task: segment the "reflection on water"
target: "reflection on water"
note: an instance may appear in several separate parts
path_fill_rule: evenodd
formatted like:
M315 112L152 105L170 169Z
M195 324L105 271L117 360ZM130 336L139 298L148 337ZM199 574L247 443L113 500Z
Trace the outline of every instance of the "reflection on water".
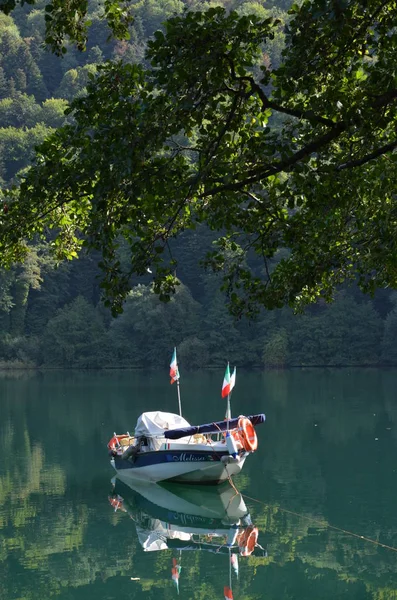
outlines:
M145 551L163 550L174 548L181 550L209 550L218 554L236 552L248 557L256 549L256 535L252 535L248 545L248 539L251 533L256 533L257 529L253 527L249 512L241 494L228 483L219 486L203 487L179 484L132 484L130 480L121 481L119 476L113 479L114 491L108 499L115 511L120 510L127 512L135 522L140 543Z
M395 371L317 371L244 375L244 394L237 389L233 401L234 414L244 413L249 401L250 412L267 412L267 423L259 433L259 448L235 482L240 494L228 486L200 489L170 484L133 489L117 478L111 487L112 472L105 449L110 430L132 428L138 414L147 409L175 410L175 399L161 375L148 377L132 374L50 374L0 379L1 420L0 425L0 600L36 600L55 597L65 600L87 600L176 598L179 589L181 597L202 600L221 597L225 587L232 588L234 599L247 600L257 599L330 600L344 596L361 600L395 600L397 593L397 522L395 504L397 489L396 445L397 437L396 372ZM184 401L184 413L190 422L204 422L222 417L224 406L212 390L219 390L219 377L190 375L185 387L193 391ZM388 545L390 550L349 534L356 533ZM247 538L258 528L259 538L253 533L254 548L246 550Z
M241 494L228 483L217 486L195 486L171 483L167 484L132 483L130 478L123 479L120 475L112 480L113 489L108 499L113 510L124 512L134 522L139 543L145 552L171 550L170 576L179 591L181 570L183 561L182 556L187 551L206 551L217 555L219 571L225 570L226 596L232 598L232 571L238 578L239 567L238 556L247 557L255 554L266 557L265 552L258 542L258 529L253 525L247 507ZM227 555L227 562L221 561Z

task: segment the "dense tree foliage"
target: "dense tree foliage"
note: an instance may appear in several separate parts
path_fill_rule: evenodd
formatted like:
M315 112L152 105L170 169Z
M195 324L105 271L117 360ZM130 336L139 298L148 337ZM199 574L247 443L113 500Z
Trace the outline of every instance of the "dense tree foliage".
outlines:
M107 40L110 32L97 3L90 3L91 36L82 55L72 44L62 60L42 49L45 38L45 11L41 2L0 16L0 175L4 188L22 180L22 196L5 200L0 224L3 263L15 257L15 249L30 249L25 264L0 273L0 361L82 367L159 365L168 362L170 347L177 343L181 360L191 368L224 363L225 356L240 365L278 368L292 365L395 364L393 294L378 292L373 300L364 300L355 287L338 292L335 305L328 308L322 301L298 317L287 308L260 314L257 323L235 322L225 308L222 284L227 288L236 313L249 312L259 305L302 304L320 294L328 297L343 277L354 277L365 263L392 269L393 198L390 194L394 173L387 128L392 126L394 99L391 84L382 79L377 91L371 87L381 65L385 73L395 38L390 34L390 47L382 47L390 3L380 6L378 29L368 33L376 2L361 15L358 3L349 4L350 21L344 25L325 8L315 16L318 28L304 7L287 16L284 4L219 2L234 13L220 9L182 14L183 8L208 10L209 5L197 2L147 2L134 4L134 23L129 25L130 40ZM329 52L345 42L347 55L333 67L329 57L318 54L313 74L309 67L298 76L297 55L316 49L332 30ZM123 316L114 322L99 302L101 276L97 264L102 263L102 283L117 312L126 296ZM35 146L64 124L41 148L37 165L26 175ZM306 48L297 32L309 28L313 45ZM57 267L54 254L80 258ZM379 276L374 268L364 283L370 287ZM349 37L360 14L362 19L356 38ZM366 51L355 52L366 30ZM148 36L152 36L147 55L153 67L143 60ZM199 268L205 261L215 268L214 275ZM161 305L153 290L172 301ZM366 116L361 120L354 116L354 106ZM163 33L154 33L168 17ZM226 282L218 269L229 269ZM92 253L79 252L82 242ZM75 97L72 112L63 113ZM375 157L374 145L384 139ZM23 240L35 233L28 247ZM94 344L94 329L101 343ZM308 91L302 94L301 79Z
M226 270L225 283L235 315L255 312L259 304L269 308L310 302L322 295L330 299L337 284L357 277L362 290L371 291L378 285L395 285L396 266L394 201L396 93L393 74L396 39L394 33L395 3L373 0L367 5L352 1L338 12L330 5L308 1L292 7L281 64L276 68L263 59L263 49L283 24L279 19L242 15L218 7L170 18L148 44L149 69L121 62L105 64L87 88L87 95L72 102L73 124L60 129L40 147L35 165L23 181L1 225L2 260L20 257L26 237L42 234L50 228L58 231L55 244L59 256L75 256L81 245L102 251L103 286L116 313L130 288L131 277L154 269L154 287L165 300L175 289L175 259L167 253L169 240L200 222L221 233L217 249L206 259L216 269ZM120 235L129 243L131 258L128 273L121 272L117 250ZM256 274L240 260L250 250L262 257L266 274ZM288 248L290 254L271 268L268 264L280 247Z

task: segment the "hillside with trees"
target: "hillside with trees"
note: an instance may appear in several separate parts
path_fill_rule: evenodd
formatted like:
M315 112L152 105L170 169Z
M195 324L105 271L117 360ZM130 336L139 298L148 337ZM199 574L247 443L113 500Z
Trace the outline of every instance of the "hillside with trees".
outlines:
M373 290L385 274L368 279L363 270L384 263L384 271L393 272L394 253L389 253L394 221L385 204L373 213L373 206L363 199L354 227L349 226L353 207L340 205L331 215L332 202L339 202L331 171L322 181L312 172L325 166L307 162L287 180L282 172L272 179L267 189L271 205L271 217L255 210L265 191L249 191L244 204L237 204L234 189L240 189L239 177L245 175L248 163L254 173L256 156L266 152L253 117L246 113L271 86L269 79L261 88L242 89L238 102L248 102L225 141L210 136L224 134L219 107L204 107L202 115L171 111L187 75L173 54L173 38L186 28L185 39L177 39L189 67L199 80L207 68L213 69L214 81L207 80L209 89L218 83L214 64L194 63L189 41L218 23L251 41L235 52L255 77L281 69L287 28L296 13L288 14L289 2L146 0L132 3L127 39L112 38L109 23L101 17L101 4L89 2L90 27L85 53L71 43L61 58L45 48L45 1L19 7L7 15L0 12L0 177L3 190L26 180L22 198L3 197L0 237L3 264L8 261L10 268L0 270L0 366L34 366L80 368L164 366L175 344L185 369L223 365L226 358L240 366L275 368L322 365L397 365L397 297L393 291L380 290L372 297L363 295L359 288ZM134 241L140 219L147 219L140 234L148 241L159 213L172 220L174 208L165 206L161 194L178 195L174 174L195 169L200 160L209 160L202 168L216 187L221 180L225 196L211 195L212 213L191 223L189 210L174 220L177 236L170 230L157 236L149 262ZM165 103L143 117L141 143L145 159L134 148L128 162L133 183L146 197L140 209L118 197L124 181L119 177L132 146L129 120L140 113L122 89L129 84L145 90L141 69L150 69L150 59L164 72L168 60L174 61L175 88L165 86ZM94 186L99 166L102 171L98 181L107 201L92 212L81 198L54 213L47 207L70 188L60 185L68 159L79 152L71 186ZM269 114L261 107L259 114L275 131L272 143L287 157L300 149L280 145L281 135L292 133L310 146L309 136L318 135L340 118L337 113L321 122L309 116L313 130L299 130L281 113ZM162 150L154 137L174 134L173 170L161 171ZM315 279L301 296L303 304L316 301L297 315L285 296L298 297L297 286L319 272L323 287ZM105 208L115 224L121 216L136 228L122 240L119 229L100 225ZM303 211L288 185L301 186L304 192L325 200ZM384 234L385 250L365 254L368 216L374 237ZM395 174L393 153L381 179L386 205ZM392 123L392 105L378 94L377 110ZM371 83L373 65L367 57L368 74L356 69L353 81ZM235 236L237 223L243 223L250 237L245 248ZM356 172L349 185L357 185L357 197L368 198ZM34 168L25 180L37 146L45 141ZM260 286L271 273L279 273L281 284L275 276L269 289ZM101 299L105 291L114 313L121 313L115 320ZM256 226L271 233L266 239L255 240ZM192 157L192 147L206 147L204 158ZM296 105L289 116L308 117L309 105L302 114ZM319 99L315 110L329 110L328 99ZM242 174L228 180L229 162ZM23 262L16 262L26 251L24 239L30 237L29 253ZM75 229L85 230L90 243L81 249L83 237ZM184 135L177 131L176 120L184 120ZM366 156L352 153L351 161L366 161ZM211 151L214 144L223 148L221 158ZM168 38L159 32L168 18ZM243 69L237 76L247 83L249 77ZM232 121L240 109L235 106L228 115ZM228 295L233 315L225 305L225 291ZM235 101L225 98L219 101L227 107ZM318 29L325 35L328 25L325 21ZM234 318L253 313L257 319ZM339 140L339 150L347 144L347 138ZM301 247L301 238L302 230L308 246ZM246 151L241 151L241 139L246 139ZM266 308L256 309L259 297ZM306 73L308 90L314 83ZM107 128L107 114L115 129ZM91 128L101 131L97 141ZM228 9L225 13L215 11L216 6ZM342 152L335 160L348 160ZM231 207L225 212L224 197ZM113 82L119 86L112 96Z

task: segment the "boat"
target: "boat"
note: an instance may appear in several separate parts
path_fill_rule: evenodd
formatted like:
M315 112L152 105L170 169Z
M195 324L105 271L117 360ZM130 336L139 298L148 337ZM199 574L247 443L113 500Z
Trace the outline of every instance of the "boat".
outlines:
M157 483L164 481L197 484L219 484L240 473L248 456L256 451L258 443L255 427L265 421L265 414L241 416L207 424L195 426L190 425L181 415L159 411L146 412L139 416L133 435L128 432L124 434L114 434L108 444L108 449L114 469L125 477Z
M115 512L120 511L127 513L134 522L141 547L147 552L171 549L181 551L202 550L220 554L247 556L254 554L263 555L264 550L258 543L258 530L253 524L249 512L242 496L233 486L226 482L219 486L199 486L182 484L154 483L133 481L122 474L114 477L112 481L113 490L108 499ZM237 561L230 560L232 565Z
M139 416L134 433L114 434L107 445L113 468L125 477L157 483L164 481L195 484L219 484L240 473L249 454L256 451L258 443L255 427L265 421L265 414L258 414L247 417L242 415L236 418L231 418L230 397L236 382L236 366L231 374L228 362L223 380L221 396L228 399L225 420L197 426L193 426L183 418L179 385L180 376L177 360L176 347L174 349L170 365L170 383L177 383L179 414L159 411L145 412Z

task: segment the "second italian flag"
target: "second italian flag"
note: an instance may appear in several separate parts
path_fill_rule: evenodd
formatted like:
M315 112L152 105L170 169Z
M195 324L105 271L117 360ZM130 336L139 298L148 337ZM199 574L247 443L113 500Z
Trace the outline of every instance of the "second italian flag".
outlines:
M231 375L230 372L229 364L228 362L226 369L223 381L222 390L222 398L223 398L229 395L235 385L236 377L236 367L234 367L234 371Z

